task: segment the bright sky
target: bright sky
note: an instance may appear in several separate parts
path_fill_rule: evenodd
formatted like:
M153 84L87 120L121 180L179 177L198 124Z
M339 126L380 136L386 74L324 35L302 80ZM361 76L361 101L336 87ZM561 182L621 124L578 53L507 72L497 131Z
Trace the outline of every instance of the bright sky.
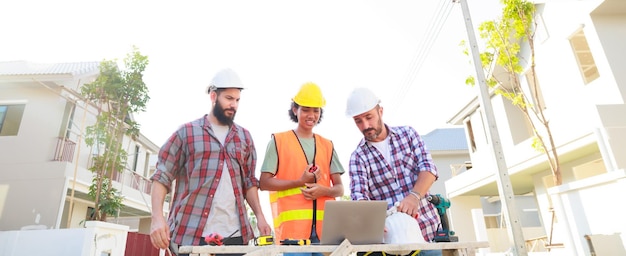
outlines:
M287 115L291 99L304 82L311 81L320 85L327 100L323 121L314 131L332 140L346 169L350 154L362 136L351 119L344 115L347 96L353 88L361 86L370 88L380 95L385 110L384 121L391 125L413 125L422 136L437 128L447 127L446 121L477 94L477 89L464 85L465 77L473 74L473 67L458 44L467 37L460 4L451 4L452 0L417 1L413 0L348 0L344 1L328 0L306 1L282 0L254 1L147 1L125 0L95 1L74 0L0 1L0 61L22 60L45 63L88 61L100 61L104 59L122 59L136 46L150 60L144 79L149 88L151 98L146 112L135 116L142 125L141 132L160 146L180 124L193 120L210 111L210 99L204 91L214 73L225 66L237 71L246 85L235 121L251 131L257 147L259 170L270 133L296 128ZM474 27L481 22L479 13L498 12L497 0L469 0ZM348 189L348 175L344 175L344 186Z

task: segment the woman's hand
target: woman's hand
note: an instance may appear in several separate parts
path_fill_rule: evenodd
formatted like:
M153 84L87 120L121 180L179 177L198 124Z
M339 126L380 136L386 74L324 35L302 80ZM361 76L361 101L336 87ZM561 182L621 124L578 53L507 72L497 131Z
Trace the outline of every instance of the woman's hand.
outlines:
M305 183L306 188L301 188L302 193L305 199L310 200L314 200L318 198L326 195L329 189L323 186L322 186L315 183Z

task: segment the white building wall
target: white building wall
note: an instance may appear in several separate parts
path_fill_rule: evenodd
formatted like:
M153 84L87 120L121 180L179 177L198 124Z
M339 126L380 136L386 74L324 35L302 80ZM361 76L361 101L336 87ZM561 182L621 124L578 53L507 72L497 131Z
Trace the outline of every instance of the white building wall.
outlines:
M475 227L473 222L471 220L473 210L480 210L482 218L482 207L480 197L476 196L459 196L451 199L451 209L448 214L450 225L450 230L454 231L457 237L458 235L459 241L479 241L477 239L476 230L481 230L481 227ZM484 218L482 223L484 224ZM486 227L482 227L483 230Z
M98 152L85 144L85 128L95 122L98 111L92 107L85 108L85 102L79 101L76 107L68 140L78 144L74 146L72 162L54 160L59 138L66 135L69 111L67 106L72 105L71 94L60 89L59 84L69 88L76 88L93 77L89 76L81 79L72 79L60 80L54 77L53 81L33 81L26 79L18 81L9 81L5 80L0 83L0 104L15 103L24 103L25 107L17 136L0 136L0 230L12 230L31 225L40 225L49 228L67 228L67 222L64 218L68 216L69 198L66 194L74 188L76 193L87 193L93 174L87 169L91 164L92 153ZM124 193L126 204L149 213L147 202L150 198L129 187L118 186ZM144 138L146 145L140 146L137 168L139 175L146 175L148 169L147 150L154 151L159 149ZM74 204L74 212L71 226L76 227L78 221L84 220L88 204L84 202ZM140 142L128 140L132 154L134 152L134 145Z
M543 154L530 149L530 140L515 145L511 139L518 128L510 120L502 98L494 96L492 101L506 161L511 174L518 172L535 172L532 181L545 231L554 234L552 243L566 243L565 255L589 255L589 249L583 235L621 233L621 240L625 242L626 225L623 219L624 213L613 198L624 193L624 169L626 165L626 71L626 55L623 50L626 39L626 10L604 9L614 14L590 13L600 4L625 7L622 2L615 0L590 0L586 1L546 1L541 16L545 25L546 37L536 43L536 72L547 107L546 111L561 158L563 181L563 186L547 189L552 186L551 172L543 161ZM470 155L475 168L467 175L461 175L445 183L452 189L452 194L457 196L493 181L486 169L496 172L492 152L485 152L488 146L481 143L482 131L479 108L469 116L478 149ZM569 40L578 30L583 30L600 75L596 80L585 85ZM552 231L552 205L555 209L557 221ZM622 243L613 246L624 247Z
M4 101L20 101L26 104L17 136L4 136L0 137L1 144L6 145L12 145L9 147L0 147L0 163L28 163L50 161L53 157L54 149L56 145L56 140L52 139L57 136L61 118L58 114L64 107L63 103L53 97L54 94L45 90L41 90L41 86L36 84L14 83L6 85L2 85L3 91L0 100L0 104Z
M440 194L445 197L448 198L445 188L445 181L450 179L452 176L452 170L450 165L455 164L462 164L466 161L469 161L469 156L467 152L460 154L443 154L435 151L431 151L431 154L436 167L437 167L439 176L438 180L433 184L430 190L431 194Z

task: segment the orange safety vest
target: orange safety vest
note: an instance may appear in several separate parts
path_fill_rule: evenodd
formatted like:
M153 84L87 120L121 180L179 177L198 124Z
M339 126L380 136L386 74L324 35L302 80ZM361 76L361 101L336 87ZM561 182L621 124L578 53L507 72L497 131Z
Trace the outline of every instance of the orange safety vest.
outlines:
M286 239L309 239L311 232L311 226L313 215L313 201L305 199L299 187L280 191L270 191L270 200L274 225L275 236L280 241ZM285 132L273 134L276 146L278 163L277 170L275 178L287 180L297 180L302 176L302 172L308 164L306 156L294 131L287 131ZM332 142L320 136L315 134L315 154L313 162L320 170L321 175L317 181L319 185L330 187L330 170L333 148ZM322 222L324 213L325 200L335 200L335 197L321 197L316 199L316 229L318 237L321 239Z

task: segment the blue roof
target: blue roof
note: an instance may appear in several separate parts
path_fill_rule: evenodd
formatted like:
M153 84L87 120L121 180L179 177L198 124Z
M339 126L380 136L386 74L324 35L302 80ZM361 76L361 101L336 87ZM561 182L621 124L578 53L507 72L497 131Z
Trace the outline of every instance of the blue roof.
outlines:
M435 151L458 150L468 150L468 147L465 134L464 128L438 128L425 135L422 136L426 146L429 151Z

